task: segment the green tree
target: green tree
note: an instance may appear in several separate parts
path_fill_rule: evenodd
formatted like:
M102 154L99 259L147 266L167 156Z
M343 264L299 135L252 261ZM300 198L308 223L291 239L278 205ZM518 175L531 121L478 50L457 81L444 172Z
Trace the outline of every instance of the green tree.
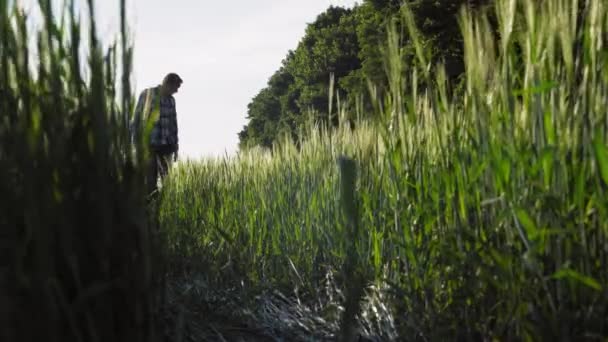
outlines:
M280 134L287 132L296 140L299 136L299 132L310 112L318 113L317 121L325 124L337 122L328 116L328 103L329 81L331 73L338 79L347 75L361 66L359 58L359 46L356 33L357 22L352 10L332 6L325 12L318 16L314 22L308 25L305 35L298 45L295 51L290 51L279 69L270 78L266 87L256 95L248 106L248 123L239 134L240 146L260 145L269 148Z
M239 144L241 148L247 146L258 145L270 148L280 132L286 129L295 132L297 125L299 110L295 101L294 95L297 92L289 92L294 84L294 78L291 74L286 66L293 58L294 54L291 50L286 59L282 60L282 65L270 78L266 87L257 94L248 105L247 119L250 121L239 134Z
M312 110L318 114L317 120L322 123L336 123L335 117L330 118L328 114L328 98L330 78L331 73L337 80L362 67L359 57L359 46L356 33L357 22L352 10L339 7L330 7L327 11L318 16L316 21L307 27L305 36L299 44L292 59L288 65L290 72L294 77L296 85L292 90L299 93L296 100L300 113L306 113Z

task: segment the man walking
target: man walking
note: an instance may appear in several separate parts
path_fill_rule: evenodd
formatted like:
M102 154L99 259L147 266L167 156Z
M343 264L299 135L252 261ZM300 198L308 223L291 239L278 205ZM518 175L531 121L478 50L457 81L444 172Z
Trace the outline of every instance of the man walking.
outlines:
M178 90L183 82L181 78L175 73L169 73L163 80L162 84L145 90L140 94L130 126L132 141L148 148L148 158L149 162L146 182L151 193L157 190L157 183L158 177L164 178L168 172L171 159L176 162L178 155L178 133L176 107L175 100L173 96Z

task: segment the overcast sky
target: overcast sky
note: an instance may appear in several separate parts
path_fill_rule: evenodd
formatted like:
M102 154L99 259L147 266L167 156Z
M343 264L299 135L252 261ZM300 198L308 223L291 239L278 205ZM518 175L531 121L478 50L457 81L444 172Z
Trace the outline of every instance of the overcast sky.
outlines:
M181 156L195 158L235 153L238 142L238 133L246 123L247 104L266 84L267 80L278 67L290 48L294 50L304 33L306 24L315 20L316 16L332 5L352 7L356 0L237 0L233 1L213 0L130 0L129 16L134 36L135 49L134 66L135 87L138 94L143 88L157 85L167 72L177 72L185 82L176 96ZM97 4L100 17L99 29L105 37L116 31L118 20L118 0L98 0Z

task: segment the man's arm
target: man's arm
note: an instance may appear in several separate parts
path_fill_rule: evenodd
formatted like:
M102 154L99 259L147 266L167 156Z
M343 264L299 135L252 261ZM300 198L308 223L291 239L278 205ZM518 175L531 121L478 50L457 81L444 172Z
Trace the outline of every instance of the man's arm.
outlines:
M174 98L172 98L173 104L175 111L175 144L174 161L176 162L178 158L179 144L178 128L177 111L176 106L176 102Z

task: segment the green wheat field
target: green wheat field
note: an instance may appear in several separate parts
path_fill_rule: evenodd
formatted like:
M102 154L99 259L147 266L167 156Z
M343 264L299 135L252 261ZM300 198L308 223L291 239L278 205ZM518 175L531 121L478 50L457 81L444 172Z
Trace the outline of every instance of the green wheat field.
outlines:
M123 6L122 35L111 45L99 43L94 25L86 32L72 9L52 14L50 1L40 1L47 29L28 33L26 16L8 0L0 0L0 241L0 341L141 341L240 340L221 323L236 320L244 330L241 340L354 341L414 340L419 341L604 340L608 339L608 3L602 0L496 1L497 32L493 32L486 14L462 11L460 19L466 69L460 84L451 84L442 65L432 63L423 45L415 44L415 60L406 63L398 44L403 34L416 41L418 32L405 5L401 12L407 31L390 28L383 51L390 90L386 97L370 99L374 113L350 126L344 118L361 116L341 104L332 109L340 119L339 127L332 129L310 122L300 142L285 137L270 150L249 147L230 157L178 162L154 201L147 200L143 180L145 157L132 153L125 128L133 101L130 80L132 53Z

